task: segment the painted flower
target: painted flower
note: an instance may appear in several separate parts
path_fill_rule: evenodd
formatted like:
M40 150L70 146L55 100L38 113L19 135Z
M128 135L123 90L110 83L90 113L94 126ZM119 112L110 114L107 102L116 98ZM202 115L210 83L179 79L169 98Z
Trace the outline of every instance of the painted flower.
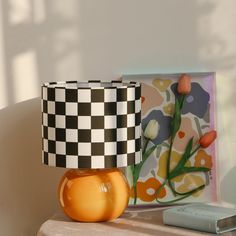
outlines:
M168 79L154 79L152 83L160 92L165 92L167 88L168 88L172 81Z
M141 96L141 103L144 103L145 101L145 97L143 96Z
M167 159L169 151L165 151L160 157L159 159L157 175L162 178L165 179L166 179L166 173ZM171 155L170 170L173 170L179 162L182 156L182 155L172 150ZM184 174L179 176L178 176L172 179L173 182L179 182L183 180ZM191 165L190 161L187 161L186 166L190 166Z
M164 99L158 91L158 90L151 86L144 83L142 83L142 94L141 98L142 102L142 108L141 113L142 111L142 116L146 114L148 111L157 106L160 106L162 103Z
M170 103L168 104L163 107L163 112L164 110L165 114L172 116L174 111L174 104L172 103Z
M198 83L194 82L193 82L191 86L191 92L187 95L183 106L182 113L183 114L191 113L199 117L199 118L203 118L205 114L207 111L209 105L208 105L210 97L209 95ZM177 83L175 83L171 85L171 89L176 96L178 97L179 95L177 91Z
M191 80L190 76L189 76L185 74L184 74L180 76L177 87L177 90L179 94L185 94L185 95L190 93L191 89Z
M137 197L141 200L145 202L151 202L155 200L157 198L163 198L166 196L166 192L165 188L161 189L158 195L157 196L157 191L161 185L161 183L155 178L151 177L144 182L138 181L137 184ZM132 186L130 197L134 198L134 189Z
M199 144L202 146L200 147L206 148L212 144L216 138L217 136L217 132L215 130L211 130L213 131L210 131L206 133L199 139Z
M156 138L158 134L159 126L158 122L157 121L153 119L154 120L150 120L145 129L144 133L144 137L146 137L148 139L152 140Z
M197 152L197 156L196 154L195 159L194 166L199 167L205 167L211 169L213 164L212 163L212 157L205 152L205 150L200 150Z
M148 116L143 119L142 122L142 128L144 131L146 127L150 120L155 120L158 122L160 129L159 129L157 137L151 141L155 144L159 144L162 143L162 142L170 137L170 131L169 127L170 127L171 118L172 117L163 115L162 111L158 110L152 110L148 115Z
M194 141L196 141L198 139L198 135L196 131L194 130L192 126L192 122L190 118L186 117L183 117L182 120L180 128L175 138L173 146L176 150L181 152L185 150L187 144L192 137L194 137Z
M191 174L186 174L185 176L182 184L178 186L176 190L181 193L185 193L197 188L204 184L205 184L204 179L201 177L197 175ZM201 194L203 190L201 190L199 191L194 193L192 196L197 197Z

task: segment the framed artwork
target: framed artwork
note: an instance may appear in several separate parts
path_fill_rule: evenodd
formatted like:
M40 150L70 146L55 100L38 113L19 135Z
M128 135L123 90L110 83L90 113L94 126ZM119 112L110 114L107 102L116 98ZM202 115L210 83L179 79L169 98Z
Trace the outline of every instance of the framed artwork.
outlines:
M127 169L126 173L131 189L130 205L148 205L156 204L165 205L192 202L212 202L217 200L217 173L216 142L204 148L199 145L199 139L211 130L216 130L215 101L215 73L189 73L185 75L191 79L191 91L182 97L178 94L177 87L181 74L163 74L123 75L122 80L139 81L142 85L141 93L142 97L142 136L143 162L136 172L132 167ZM179 109L181 116L181 121L172 141L173 131L173 120L178 120L176 116L176 109ZM177 170L180 165L182 162L182 169L179 168L178 175L174 176L171 170ZM170 182L168 178L172 178Z

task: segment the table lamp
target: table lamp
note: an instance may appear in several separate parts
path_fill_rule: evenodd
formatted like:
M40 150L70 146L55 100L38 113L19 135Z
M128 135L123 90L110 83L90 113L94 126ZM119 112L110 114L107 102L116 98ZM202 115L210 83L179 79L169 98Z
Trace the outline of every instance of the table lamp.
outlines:
M86 82L73 81L44 83L42 87L42 160L44 164L51 166L69 168L62 178L60 182L58 190L59 202L65 213L74 220L85 222L94 222L111 220L120 216L128 205L130 188L120 168L140 163L141 158L141 85L137 82L125 82L119 81L103 82L94 80Z

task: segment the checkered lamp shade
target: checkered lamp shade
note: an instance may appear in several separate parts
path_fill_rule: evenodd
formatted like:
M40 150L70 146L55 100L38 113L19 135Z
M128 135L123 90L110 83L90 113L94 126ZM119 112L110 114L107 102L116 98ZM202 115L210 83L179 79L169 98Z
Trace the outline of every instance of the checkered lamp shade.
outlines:
M57 82L45 83L42 87L42 135L43 163L52 166L70 168L101 168L124 167L129 165L138 164L141 160L141 87L139 83L135 82L128 82L116 81L108 82L92 81L86 82L68 81L66 82Z

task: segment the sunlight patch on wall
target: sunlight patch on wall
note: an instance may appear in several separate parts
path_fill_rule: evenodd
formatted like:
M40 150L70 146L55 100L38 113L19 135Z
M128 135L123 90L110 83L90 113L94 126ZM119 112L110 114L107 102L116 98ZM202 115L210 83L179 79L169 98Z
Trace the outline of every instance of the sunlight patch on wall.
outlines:
M39 96L40 88L38 84L37 67L36 57L35 52L32 50L19 55L15 57L12 64L13 72L14 91L15 97L15 103L19 102L33 98L37 96Z
M9 8L10 6L9 13L9 19L8 19L10 23L14 25L15 24L23 23L31 21L32 15L31 1L29 0L10 0L9 3Z

